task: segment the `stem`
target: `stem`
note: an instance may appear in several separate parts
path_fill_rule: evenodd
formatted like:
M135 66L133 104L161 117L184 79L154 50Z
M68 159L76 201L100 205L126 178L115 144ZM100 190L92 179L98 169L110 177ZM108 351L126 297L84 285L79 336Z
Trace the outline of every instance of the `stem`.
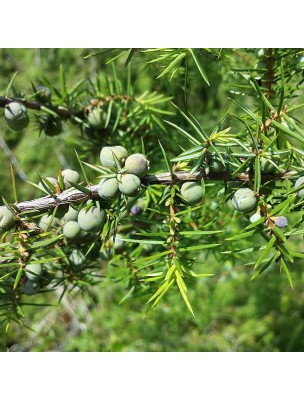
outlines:
M242 181L244 182L252 180L254 178L253 174L247 174L243 173L233 178L231 173L227 172L211 173L207 174L203 171L198 171L190 176L188 171L180 171L172 174L172 175L168 172L155 175L148 175L141 180L144 186L156 184L162 184L169 185L189 181L198 181L202 179L209 181ZM46 211L60 205L67 205L73 203L78 203L93 198L98 199L97 185L86 186L90 190L90 194L87 194L78 190L68 190L54 196L56 197L47 196L27 201L17 203L15 206L18 212L33 211ZM296 174L295 171L285 171L279 174L262 174L261 181L286 180Z

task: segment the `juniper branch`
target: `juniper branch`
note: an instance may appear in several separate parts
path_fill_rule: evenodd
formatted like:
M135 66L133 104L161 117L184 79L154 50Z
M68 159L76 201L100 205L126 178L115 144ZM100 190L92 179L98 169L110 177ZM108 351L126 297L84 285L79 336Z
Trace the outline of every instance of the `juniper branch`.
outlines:
M57 206L66 205L73 203L79 203L91 199L95 199L99 198L97 188L97 184L85 187L90 191L89 194L76 189L70 189L58 194L51 196L46 196L39 198L14 204L17 212L39 211L44 212ZM230 181L237 181L244 182L252 180L254 178L253 174L248 174L242 173L235 177L230 172L225 172L211 173L207 174L203 171L197 171L190 176L188 171L179 171L172 174L168 173L162 173L154 175L148 175L140 180L144 186L159 184L170 185L190 181L198 181L202 179L209 181L221 181L225 182ZM298 173L294 171L285 171L278 174L262 174L262 181L286 180Z

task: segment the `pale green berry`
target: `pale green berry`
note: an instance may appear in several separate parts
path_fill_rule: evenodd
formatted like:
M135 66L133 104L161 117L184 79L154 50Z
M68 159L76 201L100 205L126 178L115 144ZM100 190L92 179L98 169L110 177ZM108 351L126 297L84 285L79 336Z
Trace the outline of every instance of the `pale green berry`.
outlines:
M68 239L73 239L79 237L81 232L81 229L77 221L69 221L64 225L63 230L63 232L64 236Z
M31 280L27 279L21 287L21 292L27 295L33 295L39 291L40 286L38 282L36 281Z
M262 58L266 56L267 56L268 52L269 51L265 48L258 48L255 50L255 54L257 58Z
M76 210L70 206L69 207L68 211L63 217L63 221L77 221L78 216L79 212L80 211Z
M260 219L261 218L261 214L258 212L254 213L253 215L251 215L249 219L251 223L253 223Z
M46 103L50 103L51 101L51 92L49 88L41 85L38 85L36 89L36 96L39 101Z
M180 191L181 191L181 195L183 198L186 204L192 205L201 202L203 198L203 190L201 185L195 182L186 182L182 184Z
M49 187L48 183L45 180L45 179L51 183L55 188L57 187L58 183L57 179L56 179L52 177L46 177L42 179L44 180L44 182L47 187ZM42 184L42 182L39 182L38 184L39 188L40 186L43 190L44 188Z
M71 187L73 186L69 183L72 182L78 183L80 179L80 176L78 172L70 169L66 169L62 171L62 176L65 188L67 189Z
M286 128L292 131L296 130L295 129L293 125L291 123L284 120L281 121L281 125L282 125ZM295 123L294 119L292 118L290 118L291 122Z
M277 165L279 160L280 160L279 156L275 156L271 156L271 158L272 163L268 158L264 157L261 157L260 160L261 170L265 173L271 173L277 171L277 169L274 164L276 164Z
M304 176L301 177L296 180L294 187L295 185L295 189L296 188L300 186L304 183ZM303 197L304 195L304 189L301 189L301 190L297 192L297 193L299 197Z
M232 205L237 211L242 212L249 212L253 210L256 206L257 201L253 191L251 189L247 188L242 188L238 190L237 190L233 196L232 199Z
M11 129L16 131L20 131L26 128L29 124L29 118L27 114L27 109L23 104L16 102L10 102L6 107L4 113L6 121L8 125Z
M38 263L36 264L30 264L25 266L25 274L28 279L33 281L37 281L40 277L42 275L43 269L42 264Z
M78 249L73 249L69 257L69 260L71 264L77 267L78 267L84 264L86 258L82 251Z
M99 182L98 187L98 193L101 198L108 201L115 200L119 195L119 189L118 182L116 178L111 178L107 179L103 179Z
M119 183L119 188L120 192L127 196L131 197L135 196L139 193L141 182L137 175L131 174L125 174L121 176L121 179Z
M54 216L54 219L52 215L46 215L48 214L44 215L43 215L40 220L38 225L39 227L42 231L46 231L48 227L54 227L59 224L59 219L55 217ZM52 223L51 221L52 219Z
M13 226L15 222L15 218L14 213L5 206L1 206L0 209L0 229L6 230Z
M144 177L148 172L149 168L149 162L146 157L143 154L137 153L131 155L127 158L125 162L125 166L124 166L129 174L133 174L139 177L140 178Z
M89 112L87 117L89 125L94 128L97 129L103 128L105 123L104 112L101 107L96 107Z
M115 154L115 156L119 163L121 167L123 166L125 161L128 156L128 152L127 151L124 147L120 146L106 146L101 149L100 156L100 160L102 165L106 167L116 167L115 159L113 154Z
M122 239L125 237L121 234L118 233L115 235L115 239L112 235L112 241L114 241L114 245L113 247L115 251L116 249L116 251L120 250L124 247L125 243L124 239L123 241Z
M78 217L78 223L81 229L88 232L96 232L100 231L103 227L105 220L106 215L104 211L98 206L92 206L91 208L87 209L83 209L79 212Z

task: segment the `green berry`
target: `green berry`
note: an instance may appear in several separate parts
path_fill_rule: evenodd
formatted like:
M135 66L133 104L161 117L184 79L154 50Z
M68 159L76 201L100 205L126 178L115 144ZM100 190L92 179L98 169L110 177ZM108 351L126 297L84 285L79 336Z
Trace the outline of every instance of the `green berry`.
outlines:
M97 129L103 128L105 123L104 112L100 107L97 107L90 111L87 117L89 125L94 128Z
M304 183L304 176L301 177L296 180L294 187L295 185L295 189L296 188L300 186ZM301 190L297 192L297 193L299 197L303 197L304 195L304 189L301 189Z
M253 223L260 219L261 218L261 214L258 212L254 213L253 215L251 215L249 219L251 223Z
M257 48L255 52L255 56L258 58L262 58L266 56L267 56L268 52L266 48Z
M119 183L119 188L120 192L127 196L132 197L137 195L139 191L141 183L139 177L133 174L125 174L121 176L121 179Z
M226 166L222 164L221 160L216 158L211 158L208 163L210 171L213 172L221 172L226 170Z
M284 120L281 121L281 125L282 125L286 128L292 131L296 130L295 129L294 126L290 123ZM295 123L296 122L292 119L294 118L290 118L291 121Z
M38 225L39 227L42 231L46 231L50 224L50 227L54 227L59 224L59 219L55 217L54 216L54 219L52 215L46 215L48 214L44 215L43 215L40 220ZM52 220L52 222L50 221ZM51 222L51 225L50 223Z
M70 206L69 207L68 212L65 214L64 215L62 219L67 222L68 221L77 221L78 216L79 212L80 211L76 210Z
M71 264L77 267L78 267L84 264L86 258L82 251L78 249L73 249L69 257L69 260Z
M277 171L277 169L274 164L276 164L277 165L280 158L277 156L271 156L271 161L267 158L266 157L262 157L260 158L261 170L265 173L269 173Z
M78 172L70 169L66 169L62 171L62 175L65 188L67 189L71 187L73 186L69 183L72 182L78 183L80 179L80 176Z
M184 199L185 203L190 205L199 203L203 198L203 190L201 185L195 182L186 182L182 184L180 191L181 191L181 195Z
M63 230L63 232L64 236L68 239L73 239L79 237L81 232L81 229L77 221L69 221L64 225Z
M100 231L103 227L105 220L106 215L105 214L104 210L100 209L100 207L98 206L92 206L91 208L87 209L83 209L79 212L78 217L78 223L81 229L88 232L96 232Z
M25 106L23 104L16 102L10 102L6 107L4 113L6 121L8 125L11 129L16 131L20 131L26 128L29 124L29 118L27 114L27 110Z
M247 188L242 188L238 190L237 190L233 196L232 199L232 205L237 211L242 212L249 212L253 210L256 206L257 201L253 191L251 189Z
M58 182L55 178L51 177L47 177L43 178L44 180L44 182L48 187L48 183L45 180L46 179L48 181L56 188L57 184L58 186ZM43 190L44 188L42 184L42 182L39 182L38 184L39 188L40 186Z
M41 276L43 271L42 264L38 263L36 264L30 264L25 266L25 274L28 279L33 281L37 281L40 277Z
M50 103L51 101L51 92L49 88L41 85L38 85L36 89L36 96L37 100L42 102L45 103Z
M6 206L2 206L4 207L0 207L0 229L6 230L7 229L14 225L15 221L15 217L13 212L9 210Z
M45 135L46 135L51 137L56 136L62 133L62 123L60 119L52 116L50 115L48 115L43 121L41 125L41 129L44 131Z
M125 166L124 166L129 174L133 174L139 177L140 178L144 177L148 172L149 166L149 162L146 157L143 154L137 153L131 155L127 158L125 162Z
M112 235L112 241L114 241L114 247L113 245L114 250L119 251L117 250L121 250L124 247L125 243L125 241L121 240L125 237L121 234L118 233L115 235L115 239Z
M103 179L99 182L98 187L98 193L100 197L104 200L109 201L115 200L119 195L119 189L118 182L116 178L110 178L108 179Z
M27 295L33 295L39 291L40 286L38 282L31 280L27 279L21 287L21 292Z
M114 153L121 167L124 165L124 160L128 157L128 153L126 149L124 147L120 146L107 146L102 148L100 154L100 158L101 164L105 167L116 167L115 158L114 160Z

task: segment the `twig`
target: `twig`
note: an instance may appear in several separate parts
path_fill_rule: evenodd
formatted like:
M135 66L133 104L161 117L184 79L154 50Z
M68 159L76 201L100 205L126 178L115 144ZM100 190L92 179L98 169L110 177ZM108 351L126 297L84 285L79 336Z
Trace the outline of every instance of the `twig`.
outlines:
M70 189L59 194L54 195L54 197L48 195L43 197L14 204L18 212L32 211L45 211L61 205L67 205L73 203L78 203L90 199L99 198L97 189L98 185L86 186L90 193L88 194L76 189ZM231 173L227 172L211 173L207 174L203 171L196 172L190 176L188 171L180 171L172 174L168 173L163 173L155 175L148 175L141 180L144 186L158 184L172 185L172 184L190 181L197 181L203 179L207 181L248 181L254 178L253 174L241 174L233 178ZM296 171L285 171L279 174L262 174L262 181L285 180L296 174Z

